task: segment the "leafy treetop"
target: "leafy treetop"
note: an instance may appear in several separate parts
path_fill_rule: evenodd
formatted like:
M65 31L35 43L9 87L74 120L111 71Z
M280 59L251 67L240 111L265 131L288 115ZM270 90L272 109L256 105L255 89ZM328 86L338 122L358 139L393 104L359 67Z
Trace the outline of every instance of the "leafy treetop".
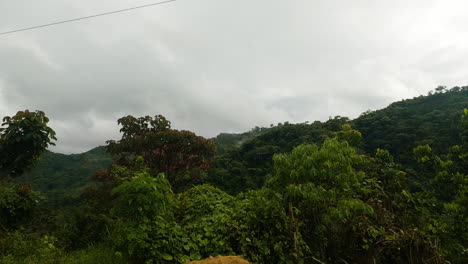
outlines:
M119 161L121 165L131 165L137 156L143 156L145 164L150 170L151 174L164 173L171 184L175 187L181 187L190 181L201 177L201 173L207 169L215 152L215 146L212 141L196 135L192 132L188 131L182 131L171 129L170 122L163 115L158 115L154 117L147 116L138 118L131 116L121 118L117 121L122 127L120 131L123 133L121 140L117 141L111 140L107 141L107 149L111 154L119 156Z
M3 118L2 128L0 128L0 178L7 177L12 177L21 175L25 170L30 167L40 154L44 152L49 145L56 145L51 141L56 139L54 130L47 125L49 121L44 112L40 111L33 112L27 110L18 112L13 117L7 116Z

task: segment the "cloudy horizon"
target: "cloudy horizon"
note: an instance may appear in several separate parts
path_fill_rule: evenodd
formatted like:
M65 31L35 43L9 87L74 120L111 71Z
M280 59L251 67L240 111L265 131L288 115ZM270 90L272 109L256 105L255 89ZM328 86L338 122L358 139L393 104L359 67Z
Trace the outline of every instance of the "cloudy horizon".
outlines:
M450 87L468 85L468 17L464 13L468 5L466 1L389 1L359 0L355 1L261 0L254 1L178 0L167 4L81 21L0 36L0 116L11 115L20 110L43 110L50 119L59 140L52 151L63 153L80 153L119 137L117 119L126 115L142 116L162 114L172 122L173 128L190 130L205 137L213 137L222 132L245 132L256 126L267 126L281 122L325 121L330 116L340 115L354 118L364 111L381 109L393 102L426 94L439 85ZM78 0L51 0L35 1L17 0L0 2L0 32L152 3L157 1L103 0L98 2Z

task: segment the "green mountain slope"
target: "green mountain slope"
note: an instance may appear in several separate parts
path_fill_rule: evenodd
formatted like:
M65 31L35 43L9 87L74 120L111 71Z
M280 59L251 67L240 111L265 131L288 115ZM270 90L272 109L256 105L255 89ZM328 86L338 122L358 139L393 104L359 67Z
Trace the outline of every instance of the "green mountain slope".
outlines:
M78 189L86 184L95 171L105 168L111 164L112 160L111 156L105 152L105 147L98 147L84 153L68 155L50 152L44 153L34 167L16 180L18 182L26 182L32 185L33 190L42 192L52 203L59 202L67 197L71 198L79 194Z
M243 144L217 156L208 172L207 181L230 193L237 193L249 189L257 189L261 187L272 171L272 156L276 153L284 153L303 143L320 143L335 132L341 129L341 125L348 123L361 132L363 137L363 151L372 154L379 148L389 150L399 162L407 164L413 162L412 149L419 145L430 144L436 153L445 153L449 147L461 143L460 132L460 119L464 108L468 108L468 87L456 87L449 90L440 90L427 96L423 96L394 103L383 109L371 112L365 112L358 118L351 121L346 118L338 117L331 119L324 123L317 121L311 124L287 124L271 128L259 135L246 140Z
M248 132L237 134L223 133L214 138L218 150L217 154L205 180L231 193L237 193L244 190L260 188L271 173L272 169L272 156L276 153L289 152L295 147L303 143L320 143L335 132L341 129L342 124L351 123L354 128L362 132L364 141L363 148L366 153L374 153L377 148L388 149L400 162L407 163L412 161L412 149L418 145L430 144L436 152L445 152L449 146L460 144L460 117L464 108L468 108L468 87L456 87L446 91L440 90L427 96L423 96L394 103L383 109L364 113L356 119L351 121L344 117L336 117L325 122L317 121L313 123L291 124L287 122L270 128L255 128ZM111 158L105 151L104 147L99 147L85 153L72 155L67 155L49 152L45 153L35 167L16 181L30 183L34 189L45 193L50 200L58 200L77 195L79 189L87 184L90 176L97 170L107 167L111 162Z
M433 94L428 95L393 103L384 109L371 112L365 112L358 118L352 121L352 125L362 133L365 143L364 147L367 152L372 153L378 148L388 149L400 162L406 163L412 160L412 149L419 145L429 144L435 152L439 153L446 152L448 147L461 143L460 132L460 118L463 112L463 109L468 107L468 87L456 87L444 92L445 91L441 90Z
M206 181L232 194L238 193L247 189L256 189L261 188L271 172L273 164L272 158L275 153L282 153L291 151L296 146L306 143L321 143L334 132L340 130L341 126L347 122L348 118L337 117L324 123L317 121L311 124L306 123L296 124L285 123L269 129L260 135L247 139L240 145L216 156L208 171L208 175Z
M271 129L271 128L260 127L256 127L248 132L240 133L222 133L217 136L213 139L215 142L217 149L217 153L220 154L225 153L231 149L235 148L239 146L244 142L249 139L265 133Z

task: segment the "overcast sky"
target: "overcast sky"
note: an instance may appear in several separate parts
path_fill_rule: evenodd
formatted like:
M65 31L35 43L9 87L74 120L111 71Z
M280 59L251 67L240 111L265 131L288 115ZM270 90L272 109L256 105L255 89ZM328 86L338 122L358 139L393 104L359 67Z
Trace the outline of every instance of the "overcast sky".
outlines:
M396 0L339 0L179 0L175 2L139 10L12 34L0 36L0 116L11 115L20 110L44 110L51 120L50 126L57 132L58 142L51 150L64 153L79 153L104 144L107 139L119 139L117 119L128 114L136 116L161 114L167 117L176 129L187 129L206 137L212 137L221 132L244 132L255 126L267 126L281 122L325 121L330 116L340 115L354 118L368 109L380 109L395 101L424 94L440 85L451 86L468 84L468 1ZM6 31L155 2L140 0L7 0L0 2L0 31Z

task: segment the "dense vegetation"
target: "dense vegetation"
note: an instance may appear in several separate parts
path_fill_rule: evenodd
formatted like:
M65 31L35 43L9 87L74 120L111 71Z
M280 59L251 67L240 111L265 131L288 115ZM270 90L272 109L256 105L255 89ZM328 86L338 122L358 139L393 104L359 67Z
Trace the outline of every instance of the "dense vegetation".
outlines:
M111 155L107 153L104 147L97 147L87 152L80 154L65 155L48 151L42 154L34 167L27 171L19 177L15 179L15 183L27 183L31 185L34 190L38 191L52 204L56 206L76 203L86 185L90 184L89 179L96 171L108 167L112 162Z
M19 178L12 161L22 161L25 168L32 165L55 136L42 112L20 112L3 124L0 146L4 156L9 156L4 147L39 131L48 131L45 137L31 137L35 144L21 144L23 152L35 151L25 159L2 159L0 193L0 263L184 263L214 255L241 255L254 263L468 263L468 87L440 88L428 95L395 103L384 109L365 113L355 120L339 117L322 122L295 124L285 123L240 134L222 134L213 141L197 136L191 132L174 130L163 116L137 118L129 116L120 119L122 139L108 141L106 146L81 155L67 156L46 152L31 171ZM37 190L52 192L58 188L66 191L71 202L46 199ZM39 115L42 119L32 118L39 123L23 122L31 115ZM13 126L18 128L15 137L6 136ZM56 173L67 170L66 178ZM112 163L105 149L114 156Z
M351 123L354 127L363 133L365 140L364 149L369 153L378 148L383 148L388 150L396 157L399 162L406 163L412 161L412 149L419 145L430 145L435 152L439 153L443 153L447 151L447 147L461 144L460 131L460 110L467 107L468 87L455 87L449 90L444 87L438 87L435 91L430 93L430 96L421 96L409 100L405 100L391 104L389 107L378 111L367 111Z

